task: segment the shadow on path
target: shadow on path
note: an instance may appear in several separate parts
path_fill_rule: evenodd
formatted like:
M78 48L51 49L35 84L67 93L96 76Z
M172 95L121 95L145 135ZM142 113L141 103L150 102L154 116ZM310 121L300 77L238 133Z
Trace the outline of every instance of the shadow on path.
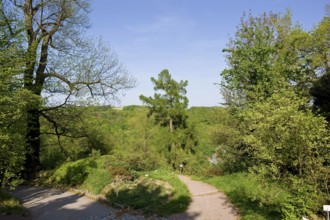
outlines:
M186 184L189 190L192 197L192 201L185 213L181 213L170 216L169 219L174 220L235 220L239 218L238 210L230 203L225 195L217 190L216 188L208 184L198 181L191 180L188 176L179 175L180 180Z
M21 200L24 206L29 209L32 217L21 218L23 219L44 220L67 220L102 219L111 219L111 217L115 217L116 210L89 198L69 192L64 192L60 190L56 189L50 189L42 187L19 186L14 190L10 192L12 195ZM0 219L9 219L16 216L1 216Z

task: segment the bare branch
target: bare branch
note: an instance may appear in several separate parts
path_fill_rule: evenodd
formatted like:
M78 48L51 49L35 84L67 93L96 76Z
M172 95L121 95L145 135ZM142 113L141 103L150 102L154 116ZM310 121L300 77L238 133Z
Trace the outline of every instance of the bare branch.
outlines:
M50 70L52 72L48 72L43 74L45 78L52 77L54 77L62 81L63 82L64 82L69 86L70 90L73 90L74 88L74 84L70 82L67 78L60 74L54 71Z
M61 137L65 137L74 139L81 138L87 138L87 135L73 135L63 134L64 133L60 134ZM58 136L57 135L56 133L48 132L42 132L39 134L44 135L54 135Z
M57 137L59 146L66 157L68 157L68 156L67 152L66 152L61 144L60 138L62 134L59 132L57 122L47 115L42 112L40 112L40 115L44 117L48 121L53 124L54 130Z
M61 104L57 106L45 108L44 109L40 109L39 112L42 112L55 110L63 107L67 105L67 103L70 98L72 94L71 91L67 97L66 97L64 102Z

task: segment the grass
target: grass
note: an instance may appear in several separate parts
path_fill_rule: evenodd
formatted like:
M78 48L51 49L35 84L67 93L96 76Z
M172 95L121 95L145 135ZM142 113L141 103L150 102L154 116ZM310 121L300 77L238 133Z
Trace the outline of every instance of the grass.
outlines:
M80 189L86 190L94 194L99 194L105 186L112 182L113 179L106 167L105 164L107 157L100 157L98 158L90 158L82 159L72 162L68 162L59 167L51 176L48 181L51 186L60 187L58 186L70 187L74 187Z
M289 196L284 190L275 184L269 183L262 183L249 174L243 173L236 173L234 174L214 177L207 179L203 179L207 182L215 186L226 194L232 203L240 209L240 213L243 220L273 220L282 219L281 208L282 203L286 202Z
M105 187L110 183L113 181L113 177L110 174L105 164L107 160L107 157L101 157L95 161L96 163L96 167L93 167L95 168L89 170L88 174L84 181L84 182L81 187L86 189L94 194L100 194L104 188Z
M182 212L186 210L191 200L190 194L188 189L186 185L185 184L181 182L177 176L171 172L166 170L157 170L149 173L150 177L156 179L164 181L170 184L173 188L172 200L162 206L160 211L161 214L174 213L178 213Z
M115 190L110 191L107 196L110 201L134 208L142 211L146 214L155 214L163 216L181 212L187 209L191 199L188 190L184 184L180 181L176 175L166 170L159 170L155 171L152 171L148 173L139 173L143 175L130 184L124 184L120 186Z
M23 215L27 215L27 210L23 207L19 201L7 193L3 191L0 190L0 214L4 214L9 215L14 214Z
M51 173L49 178L42 177L43 182L52 187L59 187L63 188L70 187L87 191L96 195L105 195L110 203L118 203L124 206L139 210L146 214L154 214L164 216L185 211L191 200L189 192L185 185L180 181L176 175L169 171L165 170L161 170L146 172L137 171L126 163L111 156L101 156L95 158L91 157L71 162L65 163Z

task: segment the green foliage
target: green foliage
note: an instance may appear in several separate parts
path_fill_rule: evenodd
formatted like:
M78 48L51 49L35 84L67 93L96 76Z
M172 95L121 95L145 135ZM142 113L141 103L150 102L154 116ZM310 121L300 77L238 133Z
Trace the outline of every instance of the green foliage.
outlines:
M87 157L94 151L99 151L101 155L109 154L113 148L114 144L112 136L109 136L109 130L106 129L111 125L107 125L102 115L103 111L95 111L93 107L83 107L73 106L71 107L63 107L43 114L46 119L41 121L43 125L41 129L42 132L41 161L44 168L49 169L55 168L58 164L68 159L75 160ZM58 157L58 161L57 159L53 157Z
M330 72L324 75L316 81L311 89L311 95L314 97L313 102L314 108L320 112L326 119L329 123L330 121L330 86L329 88L330 82Z
M178 179L176 175L166 170L145 171L155 167L142 167L139 161L131 161L132 158L127 158L116 155L111 156L107 155L103 156L98 156L96 152L93 157L78 160L74 162L67 162L54 171L45 183L58 187L73 187L87 191L96 194L106 195L110 203L117 203L137 209L141 210L148 214L153 214L168 215L174 213L180 212L185 210L189 204L190 200L189 192L185 185Z
M81 134L82 126L73 131L70 122L76 120L77 111L68 111L74 109L73 105L82 105L82 101L87 104L86 98L89 94L92 98L100 98L108 101L117 99L118 92L135 87L135 79L130 76L118 60L116 54L100 40L96 42L82 36L88 25L87 15L90 7L89 0L65 1L25 1L15 2L8 0L2 0L0 4L0 67L1 81L2 79L4 65L10 71L15 70L15 74L11 79L10 91L15 92L24 89L34 96L33 99L42 100L38 105L30 105L20 109L24 113L26 134L25 139L25 153L24 176L31 179L41 167L39 155L41 150L41 134L54 135L57 144L66 157L70 156L63 147L61 141L68 141L78 138L87 148L80 151L75 148L75 159L88 155L92 149L96 149L108 153L108 148L97 129L90 128L83 132L83 138ZM46 132L41 132L40 116L49 123ZM26 102L30 102L31 98L27 97ZM43 147L47 147L47 143L43 143ZM59 140L64 136L66 140ZM65 129L70 128L70 133Z
M250 173L235 173L232 174L204 179L207 182L215 186L225 193L233 204L239 208L242 219L261 219L259 220L277 219L298 220L303 217L314 216L310 209L310 207L315 205L313 200L317 199L311 194L306 192L308 191L308 187L300 188L300 193L294 192L287 185L261 178L257 175Z
M73 162L68 162L60 166L54 173L52 181L53 181L60 184L71 186L76 186L82 184L85 180L88 174L91 169L96 167L96 163L90 159L83 159Z
M49 179L49 184L56 186L61 186L68 187L72 186L83 189L95 194L99 194L103 189L107 185L112 181L112 177L109 172L106 162L108 159L107 155L102 157L94 157L78 160L74 162L69 162L65 163L58 168L54 172Z
M164 181L168 183L173 187L173 191L171 197L171 201L166 204L164 204L162 208L161 207L160 212L164 214L169 213L177 213L182 212L186 210L191 200L189 191L186 185L179 180L177 176L169 171L165 170L156 170L150 173L150 177L156 179Z
M226 49L224 51L230 68L224 70L221 74L223 78L222 86L222 91L227 103L237 107L242 107L245 102L249 102L260 101L271 96L272 94L289 88L293 88L297 94L307 97L311 84L317 76L320 65L312 61L319 51L313 48L317 45L312 43L314 38L313 34L304 31L297 25L292 25L290 11L283 15L279 14L264 14L258 17L254 17L251 15L243 17L234 38L231 39ZM322 48L328 48L327 44L323 44Z
M227 172L248 171L256 176L260 182L275 182L289 193L286 198L281 199L281 206L277 209L283 219L298 219L304 216L309 216L318 211L324 202L328 201L329 175L329 166L328 162L330 153L329 138L326 121L321 117L313 115L311 111L306 105L306 100L298 97L292 92L287 91L285 94L275 94L263 102L256 102L242 111L239 115L241 121L240 128L242 134L235 145L225 148L219 148L220 154L224 160L220 162L219 166ZM260 200L261 203L269 203L277 199L270 197L271 201L266 201Z
M67 135L81 134L82 136L86 130L94 130L105 145L114 158L107 162L111 165L112 161L115 163L122 161L120 165L115 164L114 169L120 173L120 169L124 172L132 169L138 171L158 169L160 167L168 167L167 163L171 157L176 164L186 161L185 174L191 173L193 174L202 173L210 167L206 158L213 154L218 145L214 140L219 132L219 127L225 132L225 127L232 124L227 110L220 108L198 108L188 109L187 129L176 129L176 135L171 135L167 128L155 125L152 117L147 117L148 108L140 106L129 106L122 109L115 109L105 106L97 106L93 107L88 107L77 111L83 111L83 118L77 120L78 117L72 119L71 123L66 126L66 121L58 125L60 129L64 129ZM58 146L58 140L56 135L43 135L42 143L41 160L42 164L45 169L54 169L67 160L74 160L90 156L92 152L100 152L102 156L106 152L97 147L89 147L86 137L78 138L60 137L62 148ZM172 140L177 146L176 151L171 155L165 147L169 145ZM42 130L44 133L52 131L51 124L44 123ZM83 130L81 125L89 125ZM65 115L65 108L60 111Z
M186 88L188 84L188 81L180 81L179 83L173 80L168 70L164 69L158 76L158 80L152 77L151 80L153 82L155 91L161 91L154 94L154 98L141 95L140 99L149 106L150 115L155 114L155 120L163 126L168 126L171 131L177 128L186 127L186 111L188 104L188 100L186 96Z
M128 154L123 152L117 153L113 155L112 155L110 160L106 161L106 166L110 167L110 172L115 175L135 175L137 171L138 172L143 171L149 171L154 170L160 167L159 158L155 155L151 155L148 153L144 153Z
M232 203L239 208L242 219L256 219L260 220L277 219L286 219L282 214L282 209L286 206L288 201L290 197L290 193L287 192L284 187L282 187L277 184L263 181L259 179L254 175L246 173L237 173L221 176L215 177L205 180L209 183L215 186L225 193L229 198Z
M63 152L63 151L58 145L54 144L50 145L49 142L50 144L52 140L50 137L43 139L44 137L42 139L43 146L42 144L41 151L40 159L43 169L46 170L50 170L54 169L58 167L66 161L67 159L66 155Z
M330 57L329 55L330 51L329 44L330 38L329 34L330 22L330 14L328 13L327 15L323 17L322 21L317 24L312 32L311 31L312 37L312 48L311 46L312 51L311 52L313 56L311 58L314 66L318 67L317 71L319 76L330 74L330 70L329 63Z
M180 181L176 175L172 174L168 171L162 170L157 170L146 174L147 177L143 177L138 179L132 183L121 184L113 189L108 193L108 197L111 202L115 202L119 204L141 210L146 214L150 214L167 215L184 211L188 207L190 200L189 192L185 185Z
M251 131L242 138L246 146L245 150L253 162L251 169L260 174L275 179L285 179L289 181L292 178L297 178L303 180L304 184L313 185L316 189L327 180L323 179L329 175L324 165L330 152L328 133L325 120L321 117L314 116L309 109L301 110L304 106L305 100L297 98L294 94L286 93L286 97L282 94L276 94L266 101L262 103L257 103L251 108L246 109L242 114L245 131Z
M134 209L139 209L144 211L144 213L157 213L158 204L164 204L169 199L169 195L164 192L165 191L162 186L154 184L153 182L145 179L140 180L132 186L129 184L121 186L119 189L111 191L107 196L110 201L121 204Z
M259 17L248 16L243 18L234 38L231 39L226 50L229 68L222 72L223 82L223 93L230 107L231 112L237 121L228 134L223 130L216 135L219 144L218 153L220 160L218 168L222 173L248 172L267 183L276 182L281 188L286 189L288 197L281 199L282 203L278 211L283 219L298 219L303 216L307 217L319 211L323 204L329 200L329 157L330 153L328 125L323 117L314 115L310 109L309 90L314 82L311 92L314 97L315 108L325 107L328 84L326 83L329 67L328 50L329 34L329 19L325 18L312 32L305 32L298 25L293 26L291 22L291 16L288 12L283 15L277 14L265 14ZM268 203L261 199L261 203ZM322 111L325 116L327 111ZM320 80L314 81L321 76Z
M186 87L189 83L186 81L180 81L179 83L173 80L167 69L158 74L158 80L152 77L151 80L153 83L155 92L160 92L154 94L154 97L146 97L142 95L140 97L141 100L148 105L149 111L149 116L154 115L155 121L157 123L164 127L168 127L169 131L164 131L162 136L164 145L163 148L166 149L164 152L168 165L169 164L175 169L178 165L178 164L183 162L183 158L185 154L194 153L194 148L197 144L194 127L190 126L188 129L187 120L187 112L188 100L186 96Z
M24 216L27 215L27 211L26 208L23 207L19 201L7 193L3 191L0 188L0 214L3 215L1 214L9 215L16 214ZM7 218L10 219L10 217ZM6 217L5 218L6 220Z
M82 189L86 189L90 192L94 194L100 194L105 187L110 183L113 181L113 177L109 172L109 167L107 167L106 163L110 157L104 156L101 157L98 157L94 158L96 165L96 167L92 167L92 168L88 173L87 177L86 178L81 186Z
M39 104L39 99L30 92L21 88L21 83L19 74L21 73L21 66L23 62L22 52L18 48L18 39L12 41L6 34L2 35L3 31L3 27L0 22L0 106L0 176L0 188L4 188L7 184L14 186L20 183L21 178L20 174L25 162L25 154L29 152L31 149L25 149L26 128L26 109L28 109Z
M222 125L226 119L227 115L224 108L216 107L191 107L188 111L188 124L192 125L195 130L196 140L198 140L198 144L195 148L195 152L201 152L205 156L209 156L213 154L217 145L213 140L213 136L218 127Z

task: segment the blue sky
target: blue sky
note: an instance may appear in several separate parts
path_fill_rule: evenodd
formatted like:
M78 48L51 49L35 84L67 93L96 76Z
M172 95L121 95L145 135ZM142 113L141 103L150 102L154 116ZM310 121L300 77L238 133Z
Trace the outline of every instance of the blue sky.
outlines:
M173 78L178 81L183 80L188 80L187 94L189 101L189 106L218 106L222 101L219 89L215 84L220 82L220 72L227 67L222 50L228 42L230 36L234 36L237 27L244 12L250 12L254 15L259 15L264 12L284 13L288 7L292 10L293 22L299 22L305 30L310 30L325 14L325 5L330 3L328 0L192 0L92 0L91 27L86 34L95 38L100 36L111 45L118 55L120 60L129 71L138 81L138 86L132 90L126 91L119 106L132 105L142 105L138 95L154 96L153 86L150 80L151 77L156 77L161 70L168 69Z

